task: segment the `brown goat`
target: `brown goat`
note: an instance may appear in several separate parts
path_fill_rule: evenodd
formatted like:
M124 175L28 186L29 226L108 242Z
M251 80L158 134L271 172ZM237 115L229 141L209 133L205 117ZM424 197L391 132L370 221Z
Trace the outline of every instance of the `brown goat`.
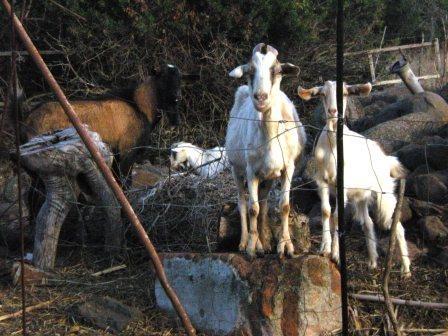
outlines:
M110 146L114 154L119 154L120 160L120 169L122 173L128 174L136 158L137 152L136 147L148 146L149 133L162 117L161 112L166 114L172 126L178 125L179 118L177 108L178 103L181 97L180 86L182 76L178 68L172 65L167 65L160 71L156 71L155 74L129 91L117 95L94 100L82 100L70 102L83 123L89 125L91 130L99 133L103 141ZM71 126L69 120L58 102L47 102L32 110L25 120L25 140L40 134Z

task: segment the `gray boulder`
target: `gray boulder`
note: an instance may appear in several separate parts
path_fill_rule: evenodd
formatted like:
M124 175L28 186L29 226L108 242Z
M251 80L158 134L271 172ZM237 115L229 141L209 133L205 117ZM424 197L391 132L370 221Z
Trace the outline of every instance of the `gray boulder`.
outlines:
M360 132L364 131L381 123L398 118L407 114L426 111L428 108L428 103L423 95L406 95L404 98L392 103L385 106L381 109L369 114L365 117L359 120L353 125L354 129Z
M424 174L416 176L408 180L407 187L407 194L414 195L417 199L430 202L441 205L446 204L448 200L448 189L441 178L436 174L432 173L430 174Z
M446 244L448 237L448 228L442 221L439 217L435 216L427 216L418 220L418 224L420 228L423 235L423 238L431 243L440 244Z
M294 259L289 259L281 263L274 257L258 258L251 262L240 254L195 254L191 253L173 254L161 254L166 275L197 330L207 335L310 335L326 335L341 327L340 296L340 276L336 266L327 258L313 255L304 255ZM155 297L158 308L173 315L174 310L159 281L155 282Z
M432 170L439 170L448 169L448 144L446 145L442 143L427 143L426 145L412 144L407 145L401 148L395 153L396 155L404 166L412 172L420 166L427 166L427 169Z
M413 96L414 106L413 112L397 118L383 122L363 132L365 136L380 143L387 154L397 150L403 146L411 143L424 144L425 136L437 134L437 131L448 123L448 105L443 98L436 94L431 92L424 92L424 93Z

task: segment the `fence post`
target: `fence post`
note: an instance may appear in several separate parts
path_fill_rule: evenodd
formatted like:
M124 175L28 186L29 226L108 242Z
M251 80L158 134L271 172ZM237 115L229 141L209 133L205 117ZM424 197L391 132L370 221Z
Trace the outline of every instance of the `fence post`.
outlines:
M338 0L337 27L337 57L336 61L337 81L337 104L338 112L337 135L337 194L338 214L337 212L338 222L339 250L340 260L341 284L342 318L342 335L348 336L348 306L347 283L346 252L345 254L345 225L344 221L345 204L344 181L344 163L343 140L344 119L343 116L343 64L344 58L343 51L344 47L343 14L343 0Z

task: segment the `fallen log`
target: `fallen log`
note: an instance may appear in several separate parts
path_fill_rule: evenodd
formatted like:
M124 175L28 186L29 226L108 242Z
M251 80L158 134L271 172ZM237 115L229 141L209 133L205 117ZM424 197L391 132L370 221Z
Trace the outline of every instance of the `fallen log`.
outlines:
M43 270L53 269L55 261L57 244L61 227L70 209L76 202L81 190L88 194L104 211L108 222L105 228L105 251L115 255L121 248L122 227L119 204L91 157L88 151L73 127L45 135L38 136L21 146L20 159L24 167L39 176L45 186L46 199L37 216L36 223L33 257L33 264ZM112 164L112 154L109 148L101 140L100 136L94 132L89 132L109 166Z

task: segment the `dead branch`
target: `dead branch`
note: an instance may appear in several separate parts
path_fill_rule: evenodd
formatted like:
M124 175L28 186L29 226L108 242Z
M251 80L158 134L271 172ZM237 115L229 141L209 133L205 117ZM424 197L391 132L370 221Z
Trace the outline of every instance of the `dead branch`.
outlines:
M390 274L392 266L392 261L394 253L396 241L396 233L398 221L401 216L401 208L402 206L405 188L405 179L400 179L400 185L398 201L395 208L392 221L390 233L389 246L386 260L386 264L384 272L383 283L383 293L386 305L388 315L395 332L398 336L402 335L396 318L390 298L389 291L389 282Z
M122 264L120 265L114 266L103 270L92 274L90 275L97 277L106 274L114 272L120 270L124 269L128 266L126 264Z
M407 300L395 298L390 298L391 303L398 305L402 305L409 306L425 308L430 309L448 309L448 303L434 302L428 302L411 300ZM350 294L350 296L358 300L365 301L382 302L386 302L383 296L379 294L374 295L364 294Z
M50 301L46 301L33 306L28 306L30 307L25 308L25 312L30 312L34 310L46 307L50 305L54 300L48 300ZM22 310L13 313L1 316L0 317L0 321L2 321L13 318L18 317L20 317L22 314Z

